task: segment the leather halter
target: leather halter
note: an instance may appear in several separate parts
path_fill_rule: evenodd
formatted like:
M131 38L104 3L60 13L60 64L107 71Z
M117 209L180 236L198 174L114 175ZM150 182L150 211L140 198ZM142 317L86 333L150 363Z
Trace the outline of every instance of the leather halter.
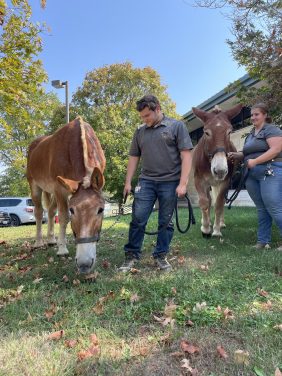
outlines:
M75 236L75 244L80 244L89 243L98 242L100 238L100 233L97 234L91 237L87 237L77 238Z
M214 155L220 152L224 152L227 157L227 153L224 147L219 147L217 148L213 151L214 152L208 154L209 160L213 160L211 159L215 156Z

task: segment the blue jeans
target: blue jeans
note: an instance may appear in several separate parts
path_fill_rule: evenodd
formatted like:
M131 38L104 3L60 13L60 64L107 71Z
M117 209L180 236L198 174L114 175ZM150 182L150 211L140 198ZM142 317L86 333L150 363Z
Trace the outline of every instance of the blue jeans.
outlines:
M271 162L271 168L273 169L274 175L265 177L265 173L267 166L266 164L258 165L249 170L248 176L246 182L246 187L250 196L256 205L258 216L258 223L257 242L265 244L271 242L271 235L272 219L279 228L281 237L282 237L282 162Z
M153 251L153 257L156 258L169 252L169 246L173 236L174 228L172 221L172 218L176 200L176 189L180 181L163 182L144 179L140 179L135 189L133 206L132 219L129 230L129 236L128 243L124 246L125 254L129 254L138 259L141 257L141 249L144 237L145 228L157 198L159 202L158 230L162 230L158 233L156 246Z

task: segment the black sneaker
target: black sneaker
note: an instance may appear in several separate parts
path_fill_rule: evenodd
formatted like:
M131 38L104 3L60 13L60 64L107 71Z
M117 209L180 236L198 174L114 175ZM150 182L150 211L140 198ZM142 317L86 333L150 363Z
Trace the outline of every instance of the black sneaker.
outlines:
M155 258L155 263L158 268L164 271L166 271L168 272L172 270L172 266L170 264L167 260L166 256L164 255L162 256L158 256L160 257Z
M126 273L130 271L138 261L135 257L131 255L127 255L123 264L118 269L119 272Z

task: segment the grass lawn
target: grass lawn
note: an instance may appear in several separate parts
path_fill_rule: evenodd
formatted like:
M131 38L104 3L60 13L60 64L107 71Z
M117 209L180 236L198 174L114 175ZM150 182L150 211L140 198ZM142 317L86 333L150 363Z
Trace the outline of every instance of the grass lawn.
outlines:
M56 258L55 248L49 248L33 250L31 246L35 232L35 226L23 226L16 228L0 228L0 237L3 241L0 247L0 375L57 376L77 375L168 376L193 375L208 376L234 376L238 375L281 376L282 366L282 253L273 249L256 251L250 247L256 243L256 214L254 208L234 208L226 211L226 226L223 239L203 239L200 230L200 213L195 209L196 223L185 236L176 231L169 257L175 271L166 274L154 268L150 253L156 237L145 236L143 260L132 273L124 275L116 272L117 268L123 261L123 245L127 239L129 216L124 216L114 227L110 228L115 219L104 219L102 236L98 246L96 267L90 279L77 275L74 266L75 245L68 230L70 258ZM273 247L280 241L278 231L274 228ZM183 227L188 213L182 208L180 214ZM156 212L150 223L151 230L156 229Z

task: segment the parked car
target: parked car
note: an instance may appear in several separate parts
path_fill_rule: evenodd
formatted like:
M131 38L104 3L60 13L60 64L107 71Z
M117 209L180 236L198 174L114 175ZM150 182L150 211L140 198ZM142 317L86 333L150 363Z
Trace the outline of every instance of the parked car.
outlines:
M35 223L34 209L34 205L30 197L4 197L0 199L0 210L3 211L8 212L11 219L11 226L18 226L22 224L31 223ZM42 222L45 223L47 220L47 214L45 210L43 213L43 218Z
M11 219L8 213L6 212L0 211L0 227L4 227L12 225L11 224Z

